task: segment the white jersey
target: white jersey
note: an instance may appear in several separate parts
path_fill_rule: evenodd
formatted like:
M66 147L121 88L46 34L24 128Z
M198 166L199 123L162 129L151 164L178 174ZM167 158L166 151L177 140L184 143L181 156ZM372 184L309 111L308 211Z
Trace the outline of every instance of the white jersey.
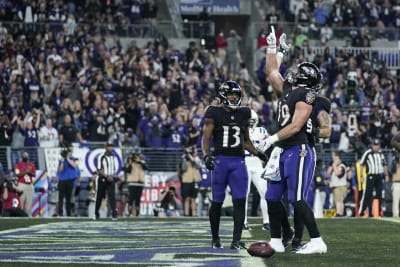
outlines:
M45 126L44 126L40 128L39 133L39 143L41 147L58 147L59 145L59 140L58 131L53 127L49 128Z
M266 139L269 135L267 131L264 127L256 127L252 128L249 128L249 136L251 141L256 148L259 144L260 144L262 140ZM245 150L245 158L246 164L247 166L258 167L262 168L261 160L256 156Z
M248 199L250 190L250 186L252 182L255 186L259 194L260 198L260 205L262 213L263 220L263 224L269 223L268 209L266 199L265 201L265 196L267 188L267 182L261 178L262 170L263 172L262 162L257 156L253 155L247 151L245 151L245 161L247 169L248 177L248 185L246 203L245 210L245 224L247 224L247 219ZM262 141L262 140L266 139L269 135L266 129L262 127L255 127L253 128L249 128L249 135L250 139L256 148Z

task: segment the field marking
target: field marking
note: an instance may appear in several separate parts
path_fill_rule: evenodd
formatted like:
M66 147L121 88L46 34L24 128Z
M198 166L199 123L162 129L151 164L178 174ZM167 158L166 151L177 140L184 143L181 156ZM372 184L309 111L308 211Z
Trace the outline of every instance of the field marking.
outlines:
M208 220L200 221L180 221L178 222L164 221L134 221L130 222L124 221L113 222L109 221L93 222L84 221L52 222L15 229L0 231L0 237L4 243L0 243L0 262L21 262L79 264L86 263L140 265L147 264L165 266L213 266L217 263L227 266L247 266L252 267L261 265L262 259L251 257L245 250L239 251L229 249L215 250L210 247L210 233ZM227 221L222 221L220 230L222 242L230 243L232 236L233 222ZM244 231L243 237L251 237L250 232Z

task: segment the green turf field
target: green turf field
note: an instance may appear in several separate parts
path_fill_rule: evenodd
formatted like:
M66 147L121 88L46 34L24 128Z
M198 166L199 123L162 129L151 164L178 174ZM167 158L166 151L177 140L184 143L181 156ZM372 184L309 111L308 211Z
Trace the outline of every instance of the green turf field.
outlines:
M115 222L108 219L96 221L85 219L16 219L0 218L0 267L35 266L173 266L189 267L194 266L306 266L400 266L400 220L380 219L320 219L318 223L324 239L328 246L328 253L321 255L298 255L289 251L266 259L249 256L246 251L229 250L233 225L231 218L224 218L221 225L221 236L223 244L226 248L217 250L210 248L209 226L207 218L195 219L186 218L172 219L140 218L121 219ZM243 232L243 240L248 244L269 238L269 234L261 229L261 219L251 218L250 223L252 230Z

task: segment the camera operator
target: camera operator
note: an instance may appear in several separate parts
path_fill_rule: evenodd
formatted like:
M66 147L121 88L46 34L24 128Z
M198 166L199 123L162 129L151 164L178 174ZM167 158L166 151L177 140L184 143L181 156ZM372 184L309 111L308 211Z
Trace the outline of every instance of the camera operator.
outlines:
M362 93L359 87L359 78L356 71L349 71L346 78L346 94L345 104L349 106L356 107L360 107L361 103Z
M3 211L3 216L8 217L28 217L28 215L25 211L21 209L21 205L20 196L23 193L21 189L19 189L18 184L18 178L13 176L9 176L11 177L7 177L3 183L2 201Z
M140 201L143 190L145 178L145 174L144 173L147 168L146 162L143 157L143 155L139 152L133 153L128 159L128 161L125 166L124 170L126 174L126 180L128 187L129 194L128 197L128 207L130 216L139 216L140 212ZM133 208L133 201L135 206Z
M180 200L176 191L176 189L175 184L171 183L170 184L167 190L165 190L161 191L160 200L161 208L158 214L159 217L178 217L179 213L178 209L181 204L181 200Z
M77 178L78 178L78 174L77 170L78 166L77 161L76 163L77 158L72 157L72 150L66 149L61 152L61 158L59 161L57 172L59 196L58 201L58 215L61 216L63 215L63 202L65 197L66 208L66 212L67 216L71 216L71 201L74 184Z
M22 160L15 165L15 173L18 179L18 185L19 189L23 192L20 198L22 209L29 215L27 216L32 216L32 202L34 191L33 185L36 169L34 163L29 161L29 155L25 150L22 154Z
M180 176L182 184L182 197L184 205L184 216L196 216L196 199L198 191L198 184L201 178L200 173L200 167L201 161L197 154L197 149L193 146L186 149L181 161L180 168Z

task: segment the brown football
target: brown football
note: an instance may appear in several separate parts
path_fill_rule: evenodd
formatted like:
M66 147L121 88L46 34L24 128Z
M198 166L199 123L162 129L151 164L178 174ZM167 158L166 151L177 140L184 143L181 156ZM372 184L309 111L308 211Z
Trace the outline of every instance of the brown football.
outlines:
M275 250L270 246L268 242L257 242L250 245L247 250L250 255L252 256L269 258L270 257L275 253Z

